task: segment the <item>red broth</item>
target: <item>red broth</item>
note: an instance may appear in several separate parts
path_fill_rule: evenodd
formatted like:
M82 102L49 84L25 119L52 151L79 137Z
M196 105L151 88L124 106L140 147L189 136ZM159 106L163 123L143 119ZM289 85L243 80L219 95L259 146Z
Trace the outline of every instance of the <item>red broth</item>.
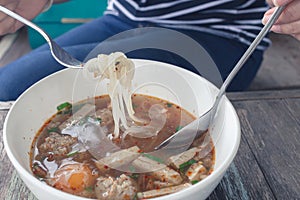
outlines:
M162 165L163 169L145 173L125 172L102 164L86 150L82 149L74 151L74 147L80 146L77 136L71 132L62 133L64 129L72 126L76 124L84 123L90 120L97 122L99 126L105 130L105 134L117 145L123 149L132 149L139 152L151 152L159 144L171 135L195 119L194 116L179 106L158 98L150 96L134 94L132 97L133 107L135 111L135 116L145 121L145 124L137 124L140 126L146 126L150 122L149 113L149 109L154 105L158 105L164 111L166 118L164 125L157 135L149 138L138 138L128 134L124 139L118 138L113 139L114 125L109 96L107 95L96 97L94 103L96 112L90 112L76 121L71 121L72 117L72 113L81 112L86 104L90 104L90 100L86 100L73 104L65 103L58 106L58 112L45 122L36 135L32 144L30 165L33 173L38 179L60 190L76 195L89 198L106 199L145 199L169 194L183 189L197 183L207 177L212 172L215 160L215 152L212 140L203 146L204 137L209 136L208 132L196 139L188 150L182 153L180 159L172 157L167 163L161 163L156 159L152 157L145 158L149 165ZM122 127L120 132L123 133Z

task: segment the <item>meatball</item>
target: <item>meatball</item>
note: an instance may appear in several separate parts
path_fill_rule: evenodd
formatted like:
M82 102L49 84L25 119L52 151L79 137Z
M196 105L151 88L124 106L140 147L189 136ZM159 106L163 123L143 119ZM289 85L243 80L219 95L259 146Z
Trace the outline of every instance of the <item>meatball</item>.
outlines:
M119 200L128 200L133 199L136 194L137 190L136 182L125 174L122 174L121 176L115 179L111 177L99 177L97 180L95 187L95 192L98 199L103 200L112 200L110 199Z
M76 143L77 142L77 138L72 137L69 135L65 135L54 132L50 132L48 137L45 138L44 142L40 145L38 149L41 154L48 154L48 158L51 160L56 158L57 157L63 157L67 155L71 150L72 149L72 145Z

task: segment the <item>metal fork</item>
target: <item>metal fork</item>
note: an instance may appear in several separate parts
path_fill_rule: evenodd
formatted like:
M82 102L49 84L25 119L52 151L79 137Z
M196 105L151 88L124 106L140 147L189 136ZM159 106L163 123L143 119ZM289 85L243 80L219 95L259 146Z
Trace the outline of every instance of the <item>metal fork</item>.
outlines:
M78 60L72 56L56 43L52 40L50 36L42 29L30 21L10 10L0 5L0 11L1 11L8 15L32 28L42 35L43 37L47 42L50 48L51 53L55 60L62 65L69 68L82 68L82 67L84 63Z

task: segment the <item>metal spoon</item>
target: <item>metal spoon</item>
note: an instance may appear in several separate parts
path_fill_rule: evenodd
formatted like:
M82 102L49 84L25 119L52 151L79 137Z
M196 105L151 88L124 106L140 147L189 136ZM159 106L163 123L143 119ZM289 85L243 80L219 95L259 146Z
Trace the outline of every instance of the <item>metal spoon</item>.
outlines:
M224 95L227 88L240 69L241 69L250 56L261 41L269 31L278 18L286 6L280 6L282 7L277 7L273 14L269 20L251 44L235 66L222 85L218 93L215 101L212 107L205 113L199 117L191 123L180 130L165 140L159 145L155 147L156 150L160 149L168 144L168 148L172 148L180 147L180 149L187 149L192 142L193 142L194 138L204 133L210 126L213 120L217 110L219 104L221 100Z
M50 48L51 53L55 60L62 65L69 68L82 68L82 67L84 63L76 59L59 46L58 44L54 42L46 32L36 25L28 20L8 9L0 5L0 11L1 11L10 16L23 23L32 28L42 35L47 42Z

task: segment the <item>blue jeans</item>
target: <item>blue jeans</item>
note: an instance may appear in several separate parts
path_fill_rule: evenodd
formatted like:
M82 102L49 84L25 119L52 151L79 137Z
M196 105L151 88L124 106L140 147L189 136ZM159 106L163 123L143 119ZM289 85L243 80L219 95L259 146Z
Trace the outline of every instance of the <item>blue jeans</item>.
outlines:
M58 64L52 57L49 50L48 45L43 45L4 67L0 68L0 101L15 100L23 92L33 84L43 78L57 71L64 69L64 67ZM102 41L118 33L139 27L144 24L134 22L124 19L120 19L114 16L108 15L102 17L80 26L56 38L56 42L63 47L67 51L79 60L84 60L87 55ZM247 46L236 41L223 38L205 33L190 31L180 31L201 44L206 50L217 65L223 79L225 79L232 68L246 49ZM232 91L246 90L256 74L262 61L263 51L255 51L228 89ZM149 59L161 61L181 66L192 71L196 71L193 67L183 59L167 53L148 49L144 51L131 52L127 57Z

